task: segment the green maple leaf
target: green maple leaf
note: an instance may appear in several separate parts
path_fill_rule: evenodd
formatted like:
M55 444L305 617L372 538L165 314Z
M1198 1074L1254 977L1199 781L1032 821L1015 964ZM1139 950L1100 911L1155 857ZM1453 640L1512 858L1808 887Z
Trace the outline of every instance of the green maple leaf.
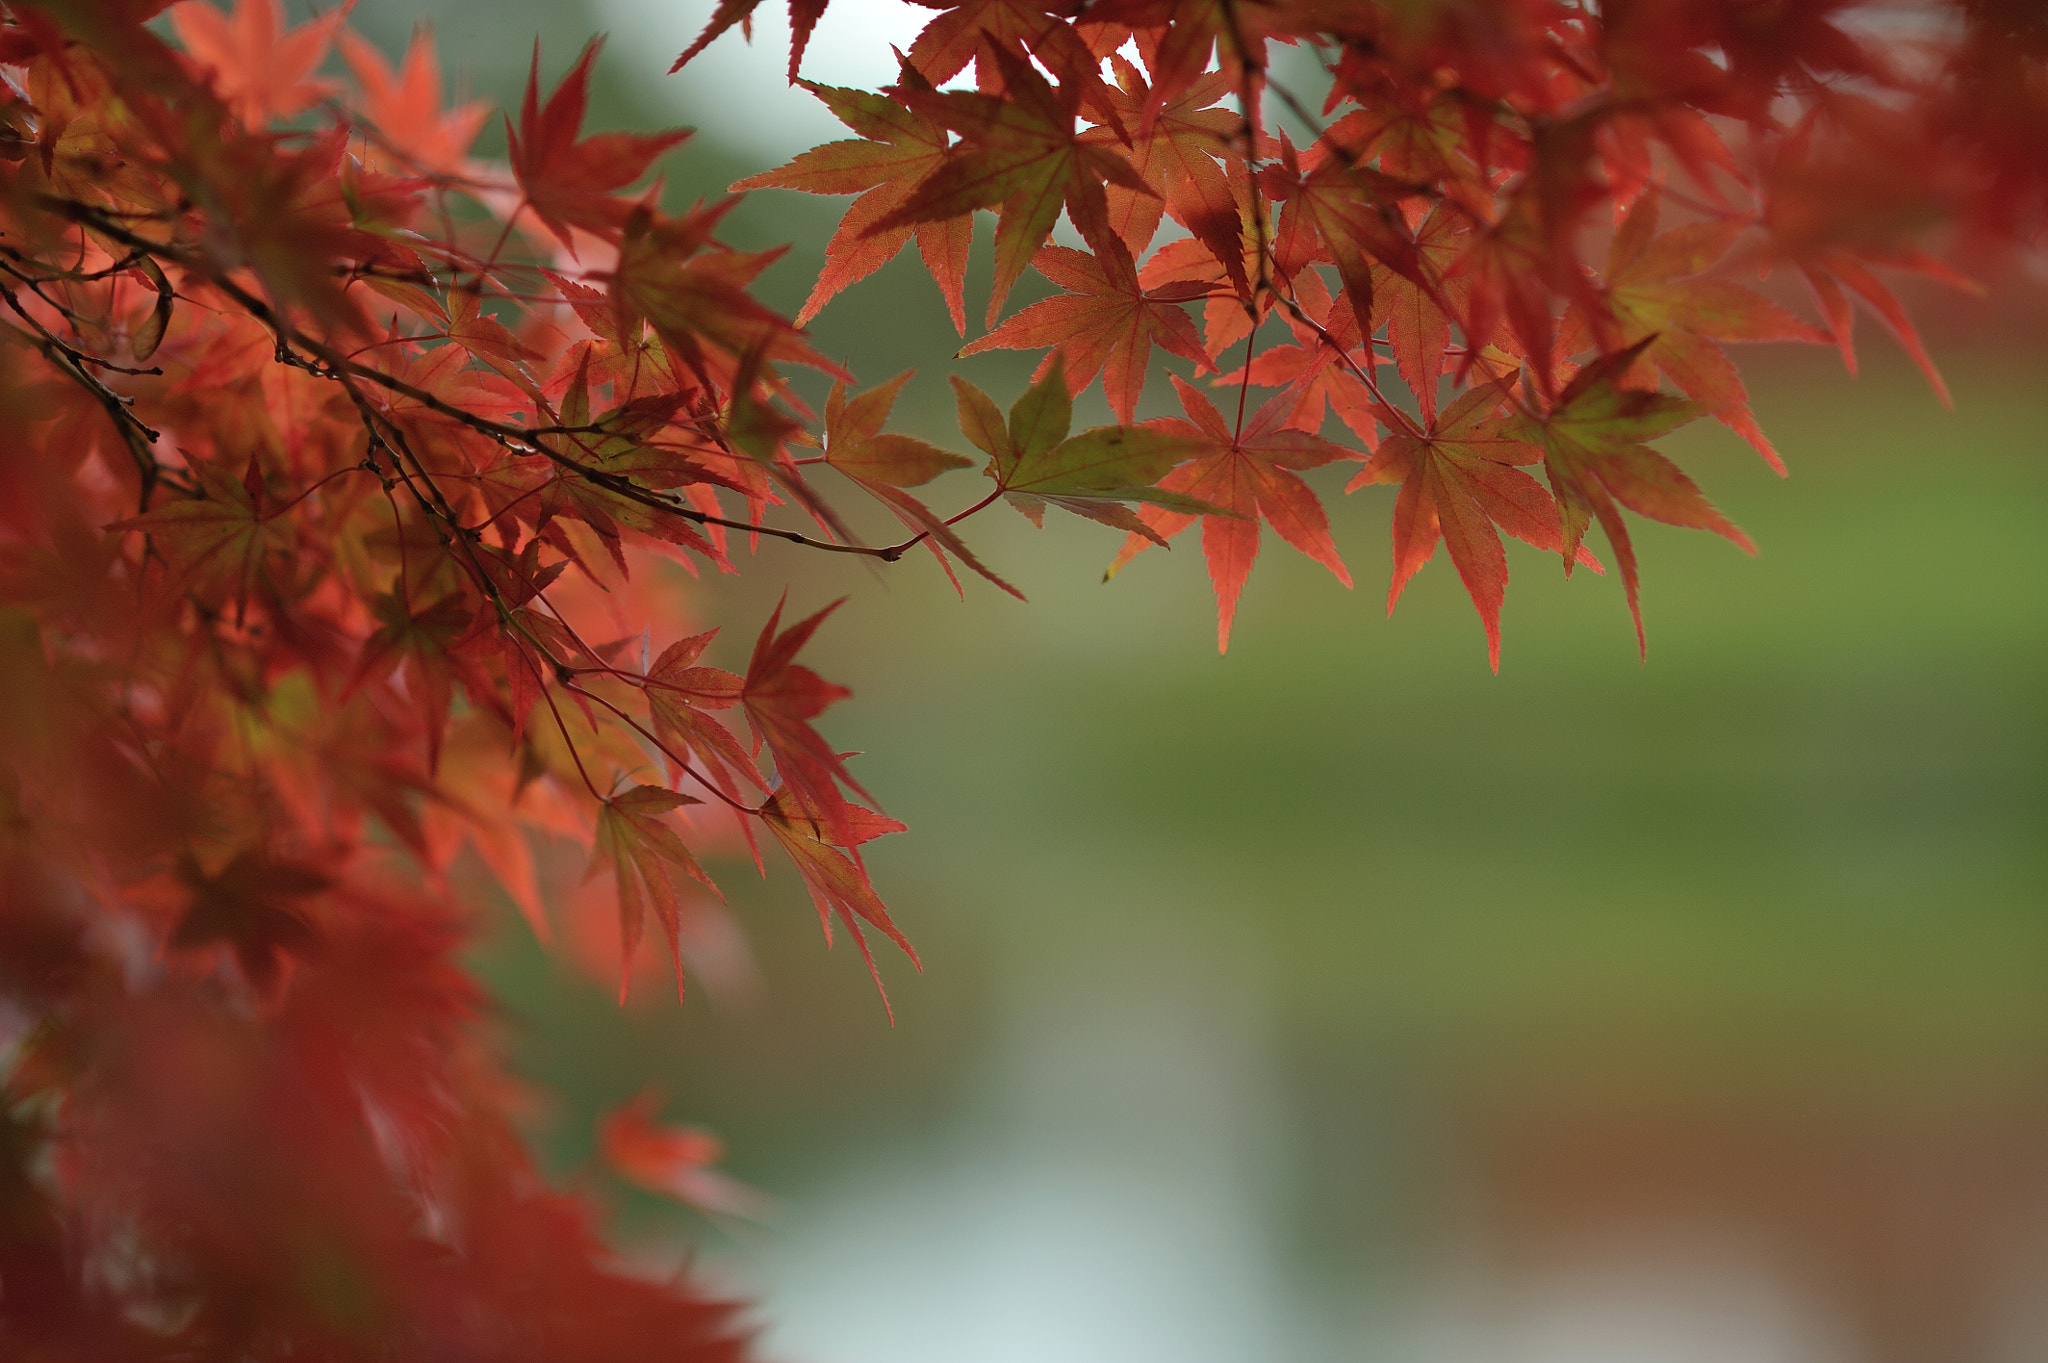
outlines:
M1638 596L1637 563L1620 507L1668 524L1712 530L1753 554L1756 546L1705 499L1696 485L1669 460L1643 443L1691 421L1707 410L1702 404L1672 395L1618 386L1651 342L1648 338L1627 349L1606 355L1574 376L1541 419L1523 414L1510 421L1501 434L1542 448L1544 465L1562 517L1562 554L1568 576L1591 520L1598 518L1614 549L1642 653L1646 648Z
M1659 196L1653 189L1637 201L1616 233L1608 259L1607 321L1620 330L1609 338L1608 349L1644 342L1639 367L1651 380L1659 372L1751 444L1776 472L1785 473L1783 462L1755 422L1737 366L1716 342L1775 341L1826 342L1830 337L1744 285L1701 276L1723 258L1745 226L1742 222L1710 221L1690 223L1657 235ZM1582 309L1565 323L1568 335L1583 318Z
M1193 514L1232 514L1205 502L1155 485L1173 468L1198 453L1198 443L1182 435L1141 426L1100 427L1070 437L1071 399L1058 353L1046 373L1011 408L1007 422L983 390L954 375L961 429L990 459L986 471L1012 505L1039 525L1047 503L1164 545L1164 541L1122 503L1146 503Z

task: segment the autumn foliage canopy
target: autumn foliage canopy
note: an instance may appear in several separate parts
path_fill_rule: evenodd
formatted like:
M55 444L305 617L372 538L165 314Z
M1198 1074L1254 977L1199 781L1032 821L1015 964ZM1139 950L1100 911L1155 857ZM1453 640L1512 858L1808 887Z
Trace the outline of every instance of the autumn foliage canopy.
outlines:
M0 3L0 1172L0 1353L30 1359L740 1359L747 1345L730 1307L611 1262L582 1204L545 1186L513 1125L514 1098L455 953L472 915L447 873L472 853L548 939L536 839L579 843L630 958L658 941L682 986L691 943L722 909L697 852L732 832L801 873L827 934L912 950L868 878L860 846L896 830L818 723L848 693L800 661L819 628L853 628L799 579L748 647L692 630L655 584L673 559L713 591L763 536L1013 589L972 546L972 518L997 504L1100 521L1110 570L1199 524L1223 645L1266 527L1350 585L1322 498L1383 488L1392 512L1389 606L1442 541L1499 665L1505 533L1637 590L1631 516L1747 539L1651 441L1690 420L1719 420L1778 468L1726 344L1827 343L1853 368L1858 314L1876 319L1942 387L1893 286L1905 274L1973 287L1951 263L2039 248L2048 201L2048 24L2032 0L971 0L939 1L888 90L807 83L803 48L826 0L791 0L790 72L850 133L733 187L853 196L803 311L784 318L749 291L775 257L720 243L730 199L669 212L654 177L683 134L585 131L594 47L505 118L506 161L471 156L490 111L446 102L428 34L395 67L333 11L291 28L277 0ZM1043 353L1026 391L994 396L955 376L961 438L948 448L888 429L905 378L849 374L807 342L803 323L913 242L964 337L969 246L981 211L995 215L990 302L964 349ZM708 1201L710 1142L662 1127L646 1102L609 1118L602 1143L623 1177ZM731 41L757 0L724 0L675 79ZM903 523L895 543L864 543L835 508L874 498ZM1072 399L1099 379L1116 424L1075 432ZM1283 48L1327 79L1298 91L1272 75ZM1005 315L1028 269L1056 292ZM1139 421L1147 388L1181 414Z

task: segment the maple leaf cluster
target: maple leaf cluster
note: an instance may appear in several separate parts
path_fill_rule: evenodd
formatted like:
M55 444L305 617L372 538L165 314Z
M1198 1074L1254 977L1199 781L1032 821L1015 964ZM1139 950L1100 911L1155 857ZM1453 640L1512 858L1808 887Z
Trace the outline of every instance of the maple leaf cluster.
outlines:
M870 881L861 846L897 830L817 723L848 692L798 660L837 605L772 612L739 672L712 665L661 569L731 575L759 537L891 563L920 548L1014 595L960 527L1001 500L1037 521L1053 506L1124 533L1110 570L1200 522L1224 646L1265 525L1350 585L1313 470L1359 464L1346 490L1393 484L1391 602L1442 541L1478 609L1496 668L1507 567L1500 531L1597 570L1586 533L1600 523L1641 631L1628 513L1748 542L1650 441L1710 414L1776 464L1724 343L1851 341L1860 303L1940 382L1882 269L1963 281L1928 252L1934 238L2038 249L2048 197L2048 35L2019 0L1926 5L1943 22L1890 31L1848 0L1635 0L1592 7L1552 0L1123 0L943 3L883 92L802 83L802 51L825 0L793 0L790 72L855 134L735 185L853 196L804 309L785 318L751 291L779 253L735 250L717 235L734 198L670 213L652 175L684 133L584 132L596 43L546 92L538 52L500 164L471 154L487 110L444 103L432 41L420 33L398 67L346 29L346 7L291 28L277 0L13 0L0 6L0 1191L0 1347L37 1359L742 1357L731 1308L609 1262L584 1206L545 1187L516 1134L517 1104L455 955L470 917L452 874L472 851L544 939L554 931L536 846L576 843L619 919L622 994L652 917L682 990L693 944L723 910L701 855L730 836L795 868L826 930L911 948ZM963 348L1045 351L1034 381L1007 404L954 377L965 454L886 428L908 375L865 389L808 343L802 324L914 240L963 336L968 252L978 211L996 215L987 331ZM725 1214L748 1206L704 1133L659 1127L647 1095L605 1121L601 1144L621 1178ZM1272 78L1275 45L1307 46L1330 81L1320 107ZM845 491L874 499L905 527L899 542L866 544L832 504ZM1184 418L1137 419L1158 351ZM961 511L935 510L926 485L958 471L988 480ZM1073 399L1100 377L1115 424L1074 432ZM1732 276L1740 268L1803 286L1813 318ZM1003 317L1027 267L1059 292ZM687 62L756 3L724 0ZM818 413L792 380L805 369L831 385Z
M1157 485L1203 506L1131 496L1086 513L1129 531L1110 571L1200 520L1224 648L1265 524L1350 585L1319 498L1294 472L1346 459L1366 465L1347 488L1396 483L1390 606L1441 541L1478 609L1496 670L1507 567L1499 531L1601 571L1582 539L1595 518L1611 541L1641 644L1637 562L1621 510L1749 543L1648 440L1706 414L1743 436L1781 474L1785 467L1753 417L1727 342L1831 342L1853 370L1857 301L1897 336L1945 402L1948 393L1882 269L1974 287L1925 249L1931 224L1953 245L2039 248L2048 196L2041 28L2021 4L1916 5L1906 18L1842 0L1762 5L1670 0L1593 7L1547 0L1453 0L1417 5L1098 0L1078 12L1008 0L970 0L943 8L902 60L899 82L879 94L800 81L801 53L823 5L792 3L792 75L856 134L733 186L854 195L800 321L889 261L912 236L963 335L965 246L976 210L997 214L988 332L959 351L1040 350L1076 396L1098 378L1121 430L1157 432L1176 442L1175 468ZM1218 395L1172 378L1185 417L1133 424L1156 349L1184 360ZM1317 109L1272 74L1278 46L1309 47L1328 82ZM1814 321L1733 276L1744 268L1809 294ZM1002 319L1004 302L1028 265L1059 291ZM727 0L679 67L754 6ZM2002 104L1990 124L1965 116L1963 102L1995 92ZM1062 210L1085 250L1052 242ZM973 65L974 90L935 89ZM1322 438L1331 414L1346 428L1344 443Z

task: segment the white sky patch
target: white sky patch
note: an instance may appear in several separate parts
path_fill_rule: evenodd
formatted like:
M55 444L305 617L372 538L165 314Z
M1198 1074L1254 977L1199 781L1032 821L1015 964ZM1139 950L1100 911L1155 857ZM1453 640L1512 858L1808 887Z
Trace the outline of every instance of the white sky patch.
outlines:
M645 80L681 119L763 155L765 164L782 160L820 143L853 136L814 96L787 83L789 37L786 6L778 0L765 0L755 12L751 44L735 25L675 76L665 75L668 67L702 30L714 9L714 0L596 0L596 12L613 33L631 39L610 44L608 59L625 63L635 78ZM802 68L802 75L817 82L872 90L894 82L898 68L892 45L906 50L936 11L899 0L833 0L811 37Z

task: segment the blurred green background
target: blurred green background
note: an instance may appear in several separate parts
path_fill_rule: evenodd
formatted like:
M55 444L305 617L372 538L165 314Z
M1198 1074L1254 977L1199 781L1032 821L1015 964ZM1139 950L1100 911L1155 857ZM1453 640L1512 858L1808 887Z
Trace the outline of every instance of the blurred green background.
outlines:
M1904 1363L2041 1356L2048 1212L2048 388L2039 291L1944 345L1951 414L1872 325L1860 380L1825 353L1773 348L1743 355L1759 416L1794 472L1781 482L1725 430L1696 425L1662 444L1763 548L1752 560L1716 538L1641 524L1650 660L1639 664L1619 587L1514 546L1501 675L1488 673L1480 625L1441 554L1385 618L1387 489L1332 500L1355 594L1268 534L1226 658L1216 657L1210 588L1192 537L1100 584L1116 535L1057 513L1041 533L1002 507L969 522L969 542L1032 598L1023 606L972 580L961 603L927 558L881 570L776 546L695 596L732 667L785 586L797 611L851 594L808 660L858 693L823 726L908 834L870 847L874 877L926 964L883 958L896 1027L846 945L828 955L794 876L715 865L754 957L752 986L694 990L681 1010L657 983L620 1010L605 985L536 946L508 910L475 958L501 999L519 1070L549 1097L534 1133L551 1166L605 1198L628 1253L698 1268L760 1299L769 1353L796 1363L1362 1359L1871 1360ZM781 28L764 19L750 53L731 35L679 78L661 75L708 5L447 3L429 5L445 60L476 91L513 108L536 31L550 80L595 29L612 28L591 126L701 125L666 165L671 198L686 203L835 133L804 95L780 88ZM870 384L917 365L899 425L958 447L945 373L960 371L1008 402L1030 361L1002 354L962 361L936 292L907 256L827 309L812 334ZM648 1084L730 1142L729 1170L776 1199L766 1226L717 1226L605 1182L593 1166L592 1117ZM727 219L735 245L794 244L762 292L794 311L845 200L756 193ZM806 71L830 82L879 84L928 10L836 4ZM354 23L396 52L419 7L363 0ZM960 473L929 490L942 511L980 495ZM1095 389L1076 425L1109 419Z

